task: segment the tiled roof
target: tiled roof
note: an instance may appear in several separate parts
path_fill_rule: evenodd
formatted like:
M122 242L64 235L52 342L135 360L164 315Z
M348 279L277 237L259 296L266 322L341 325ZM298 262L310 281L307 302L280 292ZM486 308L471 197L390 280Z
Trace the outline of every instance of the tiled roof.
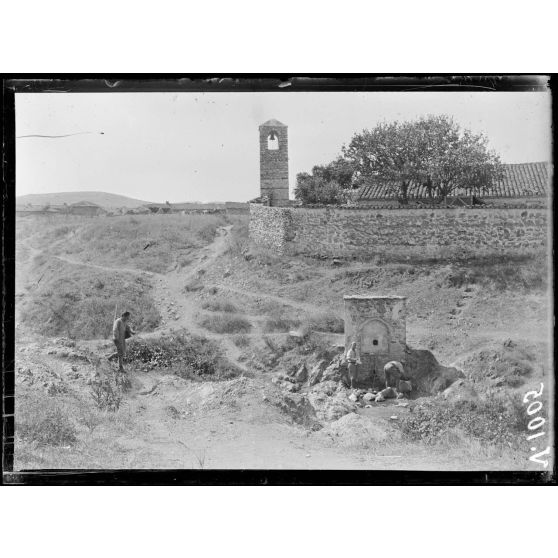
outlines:
M492 186L490 190L479 195L482 197L519 197L546 196L549 190L549 178L550 164L546 162L537 162L533 163L503 164L503 178ZM358 196L358 200L387 199L397 199L397 189L389 188L389 184L385 182L377 182L361 186ZM424 186L420 186L415 190L412 183L413 194L408 197L412 199L423 199L428 197ZM451 196L467 196L468 192L460 189L453 192Z

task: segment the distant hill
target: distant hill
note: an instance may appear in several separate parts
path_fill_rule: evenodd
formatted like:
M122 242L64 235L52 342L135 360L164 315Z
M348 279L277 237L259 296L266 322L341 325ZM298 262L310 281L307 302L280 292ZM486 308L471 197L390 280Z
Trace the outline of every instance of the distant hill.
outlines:
M29 194L16 197L16 204L46 205L48 203L52 205L62 205L65 203L70 204L83 201L91 202L107 209L124 208L135 208L152 202L148 202L121 195L104 192L56 192L58 193L36 194Z

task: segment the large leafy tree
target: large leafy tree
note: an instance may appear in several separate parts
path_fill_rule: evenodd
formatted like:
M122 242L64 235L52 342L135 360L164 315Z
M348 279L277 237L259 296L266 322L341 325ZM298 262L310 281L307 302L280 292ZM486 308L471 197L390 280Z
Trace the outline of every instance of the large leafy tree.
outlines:
M501 168L498 156L488 149L486 137L462 129L450 117L430 115L414 121L381 123L371 130L365 130L354 135L349 145L343 147L344 158L353 168L358 182L378 181L384 183L395 192L401 202L405 203L417 187L424 186L432 200L442 200L461 187L472 194L484 191L500 176Z
M449 149L436 152L428 159L427 176L427 181L432 197L440 201L451 195L458 189L463 190L470 195L481 194L489 190L492 184L502 176L502 167L498 156L487 148L487 139L482 135L476 135L465 129L458 141L451 145Z

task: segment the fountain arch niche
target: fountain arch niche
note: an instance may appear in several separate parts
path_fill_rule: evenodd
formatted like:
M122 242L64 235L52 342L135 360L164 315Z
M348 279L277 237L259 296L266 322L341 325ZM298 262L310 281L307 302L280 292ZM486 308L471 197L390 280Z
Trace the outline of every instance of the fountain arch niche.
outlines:
M377 319L370 319L362 324L357 336L357 343L359 344L361 353L374 354L389 354L391 337L390 331L388 326L384 321Z
M374 377L382 383L384 379L383 370L384 365L391 360L395 360L405 363L406 351L406 297L400 296L377 296L345 295L344 299L345 313L345 349L347 350L354 340L357 344L357 349L361 362L358 372L360 381L371 381Z

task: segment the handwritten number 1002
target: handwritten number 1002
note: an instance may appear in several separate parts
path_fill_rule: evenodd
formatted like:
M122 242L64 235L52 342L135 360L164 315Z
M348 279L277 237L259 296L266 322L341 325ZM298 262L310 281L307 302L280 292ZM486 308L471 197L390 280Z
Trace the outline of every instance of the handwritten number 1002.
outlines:
M534 401L528 402L532 399L535 399L541 397L545 385L542 382L539 390L533 390L526 393L523 399L523 403L528 404L527 411L527 415L532 416L539 412L542 409L543 405L541 401ZM548 446L543 450L529 457L529 460L541 464L545 468L547 468L549 463L547 459L542 459L543 456L550 454L550 446ZM536 416L530 420L527 426L529 431L534 431L543 427L546 421L542 416ZM530 441L546 434L542 429L541 431L528 435L526 440ZM531 451L535 451L538 449L535 446L531 447Z

